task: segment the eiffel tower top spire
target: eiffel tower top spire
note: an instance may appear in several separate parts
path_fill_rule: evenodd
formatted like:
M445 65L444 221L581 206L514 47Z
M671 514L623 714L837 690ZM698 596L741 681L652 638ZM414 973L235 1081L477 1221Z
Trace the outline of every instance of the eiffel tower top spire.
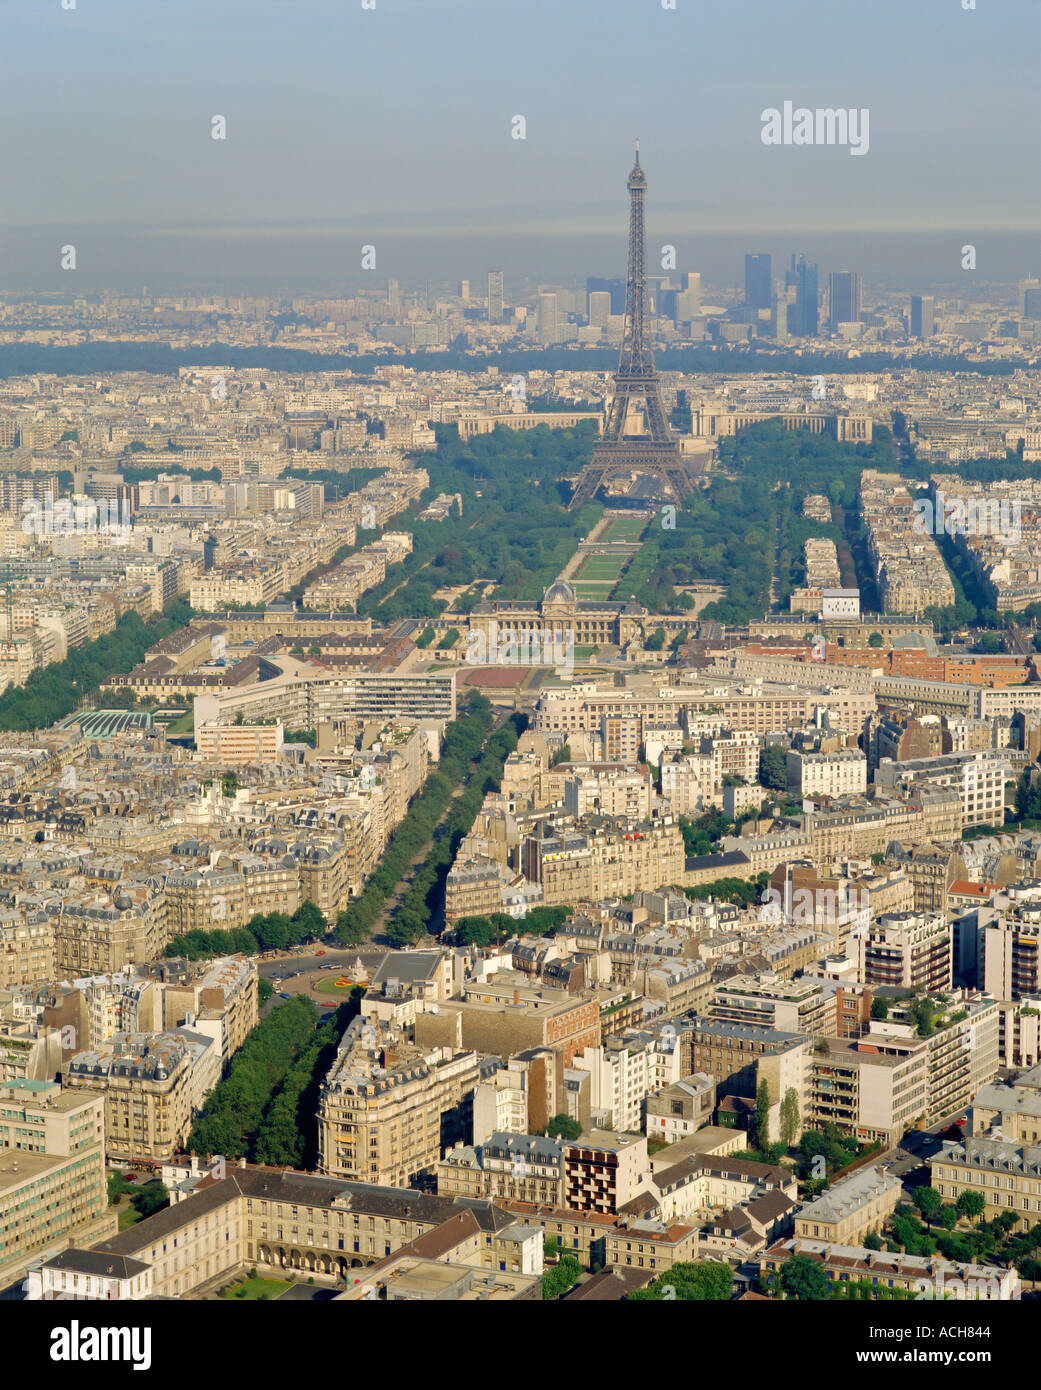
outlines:
M635 188L639 188L646 191L647 184L645 175L640 164L639 151L639 139L637 138L635 144L635 161L634 166L628 178L628 187L630 192Z

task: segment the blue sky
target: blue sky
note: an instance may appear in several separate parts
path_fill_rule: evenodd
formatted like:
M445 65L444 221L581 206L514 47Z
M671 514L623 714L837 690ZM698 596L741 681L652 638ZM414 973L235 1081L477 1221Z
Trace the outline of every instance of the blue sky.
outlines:
M357 0L80 0L71 12L54 0L1 0L0 178L8 193L0 217L12 264L32 259L28 229L52 228L74 242L104 228L108 242L144 236L189 271L235 248L245 264L271 260L288 241L304 256L310 243L324 256L331 244L400 239L417 270L436 275L464 245L520 239L530 249L624 233L624 183L633 137L639 135L651 184L649 212L655 234L679 244L733 233L751 248L755 239L924 233L960 235L965 228L1036 234L1041 206L1041 118L1035 106L1041 66L1041 4L1036 0L978 0L976 11L963 11L960 0L788 0L679 0L670 12L657 0L379 0L370 12ZM760 112L787 99L801 105L870 108L871 153L858 159L842 148L773 148L762 145ZM210 140L210 119L217 113L228 119L227 141ZM510 139L511 117L526 117L527 139Z

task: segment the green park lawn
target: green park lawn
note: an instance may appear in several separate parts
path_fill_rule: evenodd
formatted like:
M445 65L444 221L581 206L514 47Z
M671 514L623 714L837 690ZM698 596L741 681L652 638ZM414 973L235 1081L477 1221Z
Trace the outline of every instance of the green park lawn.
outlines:
M192 736L194 732L194 710L189 710L167 724L166 731L169 736L176 737Z
M576 579L583 582L598 581L607 583L616 582L630 556L597 556L586 557L576 575Z
M646 518L614 518L600 537L604 540L615 541L636 541L640 539L648 524Z
M227 1300L255 1301L263 1297L274 1299L291 1287L290 1282L258 1277L246 1279L229 1289L224 1296Z

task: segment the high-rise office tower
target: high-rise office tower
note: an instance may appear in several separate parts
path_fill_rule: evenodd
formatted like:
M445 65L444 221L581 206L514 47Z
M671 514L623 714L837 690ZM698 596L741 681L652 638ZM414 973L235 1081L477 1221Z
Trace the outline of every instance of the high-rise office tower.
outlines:
M593 291L588 296L588 321L590 326L602 328L606 327L611 313L611 297L609 291Z
M465 302L468 302L470 297L470 284L469 280L459 280L458 292L459 298Z
M777 342L782 343L788 341L792 331L792 326L796 316L796 289L787 287L774 296L772 311L772 323L773 335Z
M488 307L488 322L498 324L503 323L504 305L504 294L503 271L488 273L488 291L487 295Z
M586 294L606 291L610 293L611 299L611 315L620 315L625 312L626 290L626 280L621 278L588 277L586 281Z
M538 340L543 345L549 345L559 341L558 326L558 307L556 294L552 292L540 292L538 297L537 320L536 324Z
M795 307L789 314L789 331L797 335L812 337L817 335L819 327L819 269L817 265L809 262L801 255L797 259L793 253L790 268L785 277L786 289L795 289Z
M859 323L861 315L861 276L855 272L832 272L829 279L829 325L834 328L843 323Z
M932 336L934 323L934 298L930 296L913 295L910 302L910 336L919 339L927 339Z
M752 310L767 309L771 307L772 284L771 279L771 258L769 254L745 254L745 306Z
M1041 281L1035 278L1019 281L1019 317L1029 319L1041 319Z
M400 306L400 292L399 281L396 279L388 279L388 302L393 310L397 310Z

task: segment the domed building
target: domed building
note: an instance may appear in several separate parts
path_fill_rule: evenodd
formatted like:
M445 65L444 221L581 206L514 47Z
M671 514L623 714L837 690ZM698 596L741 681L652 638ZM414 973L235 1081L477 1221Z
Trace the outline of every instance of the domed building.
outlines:
M567 642L577 646L623 646L640 633L642 620L648 616L647 609L634 602L597 602L580 600L571 584L559 577L545 592L541 602L530 600L490 600L475 605L470 614L470 630L481 632L490 653L499 641L512 640L522 644L526 642Z
M573 605L577 603L576 592L570 584L559 577L545 592L543 606L554 604L568 604Z

